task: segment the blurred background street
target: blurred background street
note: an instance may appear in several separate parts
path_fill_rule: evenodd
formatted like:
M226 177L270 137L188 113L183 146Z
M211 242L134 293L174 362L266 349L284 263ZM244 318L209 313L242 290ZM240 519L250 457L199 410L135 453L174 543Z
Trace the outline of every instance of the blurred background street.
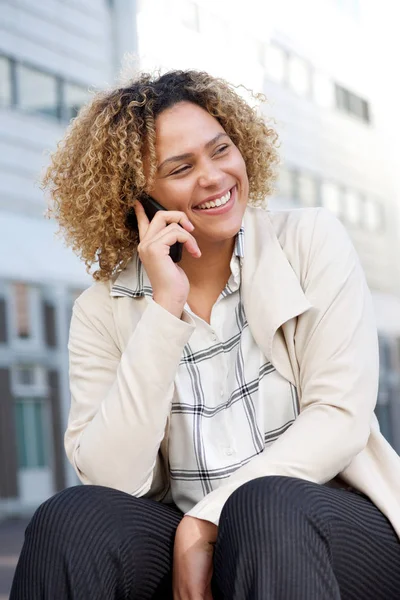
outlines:
M85 0L0 0L0 600L6 599L27 518L41 502L62 488L78 483L65 457L62 440L69 409L67 340L73 300L92 282L84 267L55 235L56 225L42 217L47 203L37 182L51 152L74 117L93 91L114 85L117 78L126 82L137 70L202 69L242 86L238 91L249 98L246 87L265 94L268 101L261 109L275 121L281 140L282 163L276 193L270 202L270 209L316 206L327 207L344 223L359 254L373 296L379 333L381 369L377 413L384 434L400 453L400 192L398 138L400 131L396 58L399 54L397 3L392 0Z

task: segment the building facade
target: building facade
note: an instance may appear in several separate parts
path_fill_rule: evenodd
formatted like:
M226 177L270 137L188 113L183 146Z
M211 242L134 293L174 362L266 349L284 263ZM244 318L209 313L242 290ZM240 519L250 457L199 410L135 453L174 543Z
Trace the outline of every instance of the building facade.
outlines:
M65 458L63 439L69 406L67 341L72 306L75 296L91 282L81 263L55 236L55 225L43 217L45 202L38 183L42 169L48 160L45 153L55 148L69 121L87 99L89 88L103 88L113 81L123 36L117 34L114 6L105 0L76 1L72 0L51 0L35 3L28 0L6 0L1 4L0 39L0 515L30 511L46 498L68 485L76 483L76 478Z
M387 160L381 121L385 108L374 87L373 52L359 1L309 0L299 3L286 0L246 3L181 0L48 0L43 4L26 0L5 0L1 7L0 72L0 514L29 511L51 494L77 480L65 458L62 441L69 408L67 357L68 330L73 300L91 282L82 265L54 236L55 226L42 218L46 203L36 182L47 159L44 152L55 147L69 121L88 97L88 89L103 88L114 82L126 52L125 71L128 76L136 69L198 68L267 95L268 103L261 109L274 118L281 140L282 163L277 191L270 203L271 209L324 205L340 218L349 231L361 259L375 302L381 349L381 378L377 411L384 433L400 452L400 269L394 257L398 256L399 191L394 175L395 161ZM245 87L237 90L250 99Z

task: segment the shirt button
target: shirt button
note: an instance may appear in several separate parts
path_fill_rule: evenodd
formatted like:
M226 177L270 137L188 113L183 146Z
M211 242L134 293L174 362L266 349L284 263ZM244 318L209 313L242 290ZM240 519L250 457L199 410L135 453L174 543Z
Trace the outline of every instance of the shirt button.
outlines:
M225 451L224 451L227 456L232 456L233 454L233 449L231 448L225 448Z
M212 330L211 335L212 333L211 338L213 341L217 341L217 336L214 330L213 332Z
M222 388L220 391L220 396L223 397L224 395L224 391Z

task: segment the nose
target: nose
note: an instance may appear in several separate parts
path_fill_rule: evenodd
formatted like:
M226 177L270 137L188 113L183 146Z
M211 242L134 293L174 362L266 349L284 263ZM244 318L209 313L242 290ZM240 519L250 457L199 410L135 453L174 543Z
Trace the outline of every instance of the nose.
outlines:
M204 188L216 186L218 187L222 181L224 177L222 170L210 159L204 161L200 166L200 169L198 179L199 186Z

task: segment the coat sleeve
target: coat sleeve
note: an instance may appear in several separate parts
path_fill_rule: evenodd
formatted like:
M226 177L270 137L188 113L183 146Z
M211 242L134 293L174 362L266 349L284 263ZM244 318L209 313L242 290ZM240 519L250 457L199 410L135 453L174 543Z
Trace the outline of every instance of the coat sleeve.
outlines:
M146 495L151 485L159 448L164 434L173 394L173 382L183 349L193 330L193 326L177 319L151 300L145 309L123 352L117 347L115 327L111 307L112 300L108 297L87 301L78 299L75 304L71 323L69 345L71 405L65 443L67 455L82 482L112 487L137 496Z
M317 210L313 234L309 244L308 259L302 282L303 290L313 307L297 318L295 344L300 373L300 413L292 426L273 444L234 473L216 490L206 496L187 514L217 523L224 503L239 486L254 478L270 475L292 476L322 484L330 480L347 467L352 460L367 444L377 395L379 372L377 334L371 296L356 253L342 224L325 209Z

